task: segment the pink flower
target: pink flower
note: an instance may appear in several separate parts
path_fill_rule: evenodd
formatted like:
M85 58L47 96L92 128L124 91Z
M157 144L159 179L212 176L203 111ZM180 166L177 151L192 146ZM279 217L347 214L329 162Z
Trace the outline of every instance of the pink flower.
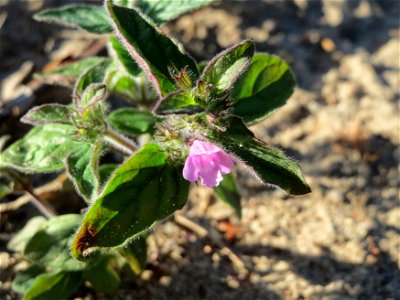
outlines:
M218 186L223 179L222 174L229 174L234 165L233 162L224 150L210 143L198 140L195 140L191 146L189 156L187 157L183 171L183 177L187 180L193 182L200 178L201 184L210 187Z

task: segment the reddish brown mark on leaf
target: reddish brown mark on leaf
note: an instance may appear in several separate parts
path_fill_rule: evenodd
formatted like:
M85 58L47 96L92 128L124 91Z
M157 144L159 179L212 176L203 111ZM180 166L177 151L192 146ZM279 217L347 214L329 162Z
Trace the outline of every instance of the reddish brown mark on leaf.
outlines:
M76 237L75 240L72 251L74 251L73 252L77 258L82 257L83 252L87 249L94 244L95 236L98 232L95 228L91 227L90 228L88 224L83 224Z

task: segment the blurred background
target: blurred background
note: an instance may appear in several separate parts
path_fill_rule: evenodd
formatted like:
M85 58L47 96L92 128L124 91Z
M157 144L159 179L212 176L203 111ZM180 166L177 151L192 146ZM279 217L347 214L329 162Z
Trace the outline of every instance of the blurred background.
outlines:
M400 69L400 2L395 0L367 1L324 0L320 1L295 0L279 1L224 1L191 13L161 28L182 42L187 50L199 61L210 58L223 49L245 38L252 38L256 43L257 51L278 54L291 65L298 81L298 87L289 102L271 117L251 128L256 136L281 149L298 161L313 190L311 194L299 197L289 197L281 190L261 184L244 169L238 170L244 217L239 221L231 209L221 202L217 202L206 189L194 188L183 213L211 232L215 229L224 242L245 264L249 271L247 276L239 276L227 255L207 239L202 239L173 222L165 222L155 229L149 252L149 261L143 274L138 279L126 275L116 299L400 299L399 253L400 245L399 164L400 121L399 117ZM10 134L14 140L22 136L30 127L19 123L19 118L32 106L50 102L69 103L71 91L61 87L48 85L33 78L33 73L92 55L105 55L105 39L61 27L33 21L32 16L37 10L83 1L51 0L0 0L0 135ZM11 236L33 216L40 213L30 204L5 205L16 198L1 199L0 240L0 299L19 299L10 289L14 274L26 267L18 254L8 252L6 245ZM78 211L84 204L66 188L62 191L48 192L45 196L60 213ZM88 299L102 299L88 288L83 288L75 297ZM39 186L55 177L49 174L36 177L34 183ZM87 3L99 4L99 0Z

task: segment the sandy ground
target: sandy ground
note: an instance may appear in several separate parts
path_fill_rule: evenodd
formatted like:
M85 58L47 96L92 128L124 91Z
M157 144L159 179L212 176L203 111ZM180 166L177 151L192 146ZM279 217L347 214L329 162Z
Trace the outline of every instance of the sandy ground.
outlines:
M163 29L179 39L198 60L206 59L226 47L247 37L254 39L258 50L280 55L291 64L300 85L288 104L268 119L251 128L257 136L280 148L299 162L313 190L312 194L294 198L273 187L265 187L249 175L245 168L239 168L238 173L243 202L243 217L239 221L226 205L213 199L207 189L192 189L189 202L181 213L208 230L208 236L202 238L197 234L173 221L166 222L157 227L150 242L149 261L143 274L136 279L124 274L122 287L114 299L400 299L399 252L400 247L399 166L399 124L400 58L399 3L395 1L295 1L254 1L240 2L226 1L183 17ZM29 19L32 13L43 5L43 0L26 3L1 0L5 9L0 11L0 78L5 82L25 67L26 73L19 82L29 84L32 71L40 70L47 62L66 55L73 59L78 50L76 46L78 40L84 49L93 44L93 39L68 31L46 27ZM26 205L17 210L2 214L0 244L1 299L19 299L10 290L10 281L21 264L19 256L6 250L5 245L14 232L24 224L30 216L37 214L33 207ZM56 90L47 86L36 91L43 97L26 106L50 101L50 95L59 95L62 102L68 99L68 92ZM17 124L18 114L9 109L6 123L1 124L1 134L12 132L10 128L27 129ZM107 298L102 295L96 295L88 288L83 288L75 297L88 299ZM16 97L15 89L3 98L2 111L6 111L8 103ZM247 271L238 271L236 258L245 265ZM75 49L66 50L72 42Z

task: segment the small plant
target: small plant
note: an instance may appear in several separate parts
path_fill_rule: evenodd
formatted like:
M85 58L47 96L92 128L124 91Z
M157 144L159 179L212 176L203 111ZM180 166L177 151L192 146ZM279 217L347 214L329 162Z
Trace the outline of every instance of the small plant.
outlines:
M118 288L119 277L109 262L117 263L124 257L136 273L140 272L146 253L146 237L156 224L185 206L191 181L214 189L216 196L234 208L237 214L241 215L240 200L232 168L237 164L243 164L265 183L277 185L293 196L309 193L310 189L303 177L299 166L282 152L256 138L247 126L263 120L284 104L293 92L296 83L289 67L281 58L265 53L255 53L255 44L250 40L245 40L225 50L205 64L199 64L175 41L161 32L157 26L187 11L207 4L212 1L118 1L105 0L104 7L77 5L43 11L36 15L37 20L64 23L95 34L107 34L110 57L92 57L40 76L60 79L73 85L73 97L71 105L48 104L32 108L21 120L35 126L26 136L12 144L1 153L1 166L4 174L41 172L55 172L65 169L80 195L88 205L85 215L63 215L50 218L36 217L10 242L10 249L22 252L32 265L14 280L14 290L25 294L25 299L66 297L78 288L84 280L90 282L94 289L111 294ZM110 150L120 153L124 159L121 165L102 164L101 157ZM110 94L124 98L130 106L110 111L107 102ZM12 191L9 175L3 191ZM106 291L102 282L108 282Z

